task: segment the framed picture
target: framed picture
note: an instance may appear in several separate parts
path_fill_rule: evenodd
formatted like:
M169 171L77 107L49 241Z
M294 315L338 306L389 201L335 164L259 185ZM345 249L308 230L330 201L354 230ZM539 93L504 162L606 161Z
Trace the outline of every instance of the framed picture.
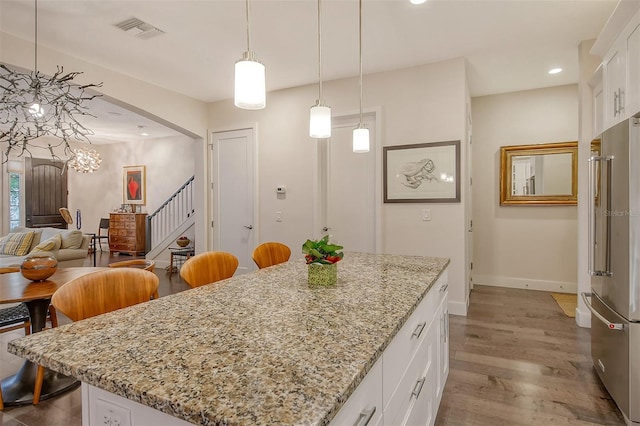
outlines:
M134 166L123 166L123 204L138 205L144 205L146 202L146 180L145 165L138 165Z
M460 141L446 141L441 142L383 147L383 186L385 203L443 203L460 202Z

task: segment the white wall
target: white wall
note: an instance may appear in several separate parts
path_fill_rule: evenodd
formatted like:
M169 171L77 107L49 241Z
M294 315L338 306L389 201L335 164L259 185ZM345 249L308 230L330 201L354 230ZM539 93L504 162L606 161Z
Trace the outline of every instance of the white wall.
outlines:
M76 210L80 209L82 213L81 229L85 232L97 233L100 218L108 218L110 212L119 207L123 202L123 165L146 165L146 204L140 208L142 212L152 213L189 178L193 175L193 146L195 142L190 138L185 136L154 139L141 142L127 142L99 145L93 144L89 147L100 153L102 160L101 166L96 172L84 174L70 169L67 173L68 179L68 206L74 220L73 228L77 226ZM48 150L34 147L31 151L34 157L47 159L51 158ZM60 157L66 159L62 145L53 151ZM48 138L41 138L33 143L46 146ZM24 165L24 156L15 159ZM77 142L71 142L72 148L81 144ZM54 143L60 143L57 138Z
M574 141L578 140L578 85L563 86L473 98L472 102L473 120L473 151L474 284L479 284L569 292L577 292L577 208L573 206L499 206L500 146Z
M100 169L93 173L81 174L69 169L69 208L74 215L77 208L82 210L82 229L87 232L97 232L100 218L106 217L123 203L123 166L132 165L145 165L146 175L146 205L141 206L141 212L152 213L189 178L193 175L193 141L187 136L155 139L137 143L131 142L91 146L101 154L103 160Z
M38 65L39 71L47 75L53 74L58 66L63 66L65 72L78 71L83 72L73 80L77 84L104 83L97 91L118 101L120 105L133 108L148 117L167 123L177 130L182 131L194 138L203 137L206 133L206 107L205 103L171 91L99 66L50 49L42 45L38 45ZM6 33L0 32L0 62L30 70L33 66L33 42L27 42Z
M317 85L311 85L268 93L266 110L248 111L235 108L231 101L217 102L210 106L209 122L212 131L228 130L257 125L258 161L259 225L257 229L259 242L276 239L292 247L292 257L300 257L299 248L308 237L317 235L312 226L313 208L313 169L317 160L316 141L308 136L308 120L309 108L317 98ZM466 80L464 59L456 60L364 76L364 110L378 108L382 111L379 119L381 131L380 138L383 146L454 140L464 140L466 117ZM381 206L382 218L382 251L388 253L450 257L450 304L452 313L466 314L466 293L464 289L465 235L463 203L445 204L386 204ZM332 107L332 115L337 116L358 112L358 80L351 78L326 82L323 87L325 99ZM287 190L286 199L278 199L274 191L275 185L285 185ZM431 209L431 222L422 221L422 211L425 207ZM282 211L285 221L278 223L274 220L274 211ZM466 168L462 166L462 178L464 182ZM206 158L201 168L207 170ZM464 144L461 157L465 159Z
M593 118L592 89L588 83L592 78L597 67L601 64L601 59L590 54L590 50L596 40L589 40L581 43L579 47L579 98L580 102L579 115L579 163L578 172L579 176L578 199L578 263L577 267L578 283L578 292L591 292L590 277L588 271L588 255L589 251L588 234L588 159L591 155L591 142L596 136L593 131L594 117ZM579 296L576 312L576 323L583 327L591 327L591 313Z

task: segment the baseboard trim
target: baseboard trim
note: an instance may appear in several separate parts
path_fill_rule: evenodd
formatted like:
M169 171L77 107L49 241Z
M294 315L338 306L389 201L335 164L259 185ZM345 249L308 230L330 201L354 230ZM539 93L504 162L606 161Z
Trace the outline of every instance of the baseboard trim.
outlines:
M577 294L578 291L577 282L566 282L530 279L513 277L496 276L486 275L474 275L473 277L474 285L482 285L513 288L535 290L568 293L573 293Z
M580 310L579 306L577 309L576 307L576 324L580 327L587 328L591 328L591 314L588 310L584 311Z
M449 314L454 315L463 316L467 316L469 300L469 298L467 298L466 303L464 302L449 301L448 304Z

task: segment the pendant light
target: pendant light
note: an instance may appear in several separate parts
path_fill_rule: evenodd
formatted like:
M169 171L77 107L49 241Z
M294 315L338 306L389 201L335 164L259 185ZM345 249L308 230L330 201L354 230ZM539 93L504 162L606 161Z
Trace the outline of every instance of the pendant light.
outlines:
M359 77L360 99L359 98L360 106L360 119L358 127L353 130L353 153L364 153L369 152L369 130L363 125L363 111L362 104L363 94L362 47L362 0L359 0Z
M331 138L331 108L324 103L322 88L322 66L321 43L321 0L318 0L318 55L319 95L315 105L310 110L310 137L315 138Z
M249 0L246 0L247 43L248 47L242 58L235 63L235 90L234 103L238 108L253 110L265 108L266 104L265 73L265 66L256 59L255 54L251 49L250 17Z

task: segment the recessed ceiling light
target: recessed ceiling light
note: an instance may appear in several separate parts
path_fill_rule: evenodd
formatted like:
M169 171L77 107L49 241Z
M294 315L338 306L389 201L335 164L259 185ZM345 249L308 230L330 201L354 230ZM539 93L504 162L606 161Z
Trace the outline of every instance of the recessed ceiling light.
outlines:
M422 4L426 2L426 0L411 0L409 1L413 4Z
M561 68L553 68L548 71L548 74L557 74L561 72L562 72L563 69Z
M144 127L146 126L138 125L139 130L141 131L140 135L143 136L149 136L149 133L144 130Z

